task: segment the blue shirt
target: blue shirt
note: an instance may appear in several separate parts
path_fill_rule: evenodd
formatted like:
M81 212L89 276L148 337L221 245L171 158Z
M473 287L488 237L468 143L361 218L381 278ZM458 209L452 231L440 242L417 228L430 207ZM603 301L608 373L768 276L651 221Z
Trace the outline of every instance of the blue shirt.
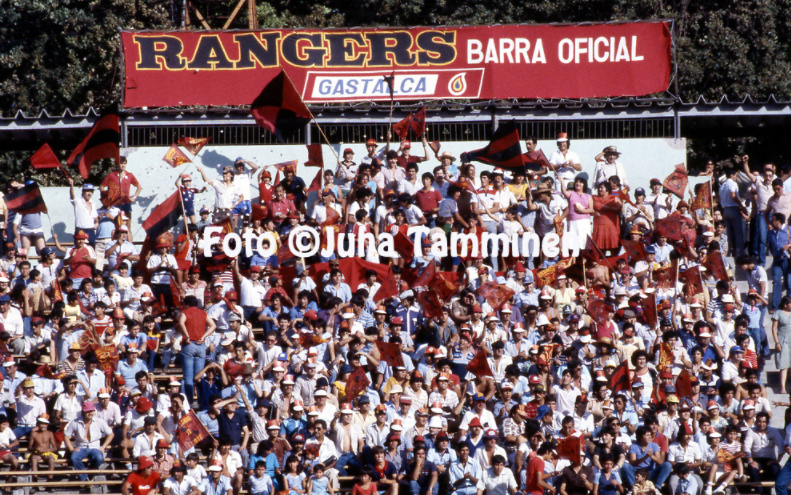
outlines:
M767 241L770 251L775 259L775 262L779 262L785 253L781 248L789 243L789 228L787 226L779 231L772 229L768 231Z
M214 383L211 384L203 377L196 388L198 393L199 410L204 411L210 408L209 399L212 394L221 395L220 380L215 379Z
M210 474L205 478L204 478L199 487L200 490L203 495L227 495L232 488L230 479L222 474L216 485Z
M638 459L642 458L646 453L654 453L660 451L660 447L656 443L652 442L647 445L645 451L637 442L630 445L628 452L630 454L635 454ZM651 470L655 466L655 462L650 457L646 457L637 465L633 465L635 469L644 468Z
M234 446L241 444L243 427L247 425L246 416L245 414L241 414L237 410L231 419L230 419L224 410L218 417L219 429L220 436L228 436L231 440Z
M118 370L122 377L123 377L127 384L132 384L136 383L135 374L140 371L144 371L148 372L147 366L142 360L138 358L133 365L129 365L127 360L120 361L118 365Z
M209 415L208 411L202 411L197 414L197 416L206 427L210 434L214 437L219 437L219 423L218 418L213 418Z

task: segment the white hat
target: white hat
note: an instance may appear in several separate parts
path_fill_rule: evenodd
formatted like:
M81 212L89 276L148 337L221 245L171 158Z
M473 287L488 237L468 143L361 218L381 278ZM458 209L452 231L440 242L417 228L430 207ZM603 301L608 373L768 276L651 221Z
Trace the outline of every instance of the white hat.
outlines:
M277 365L278 366L274 366L272 369L273 372L284 372L285 370L286 369L281 366Z
M235 340L235 336L230 336L222 340L221 345L224 346L229 346L233 344Z
M442 428L442 418L438 416L435 416L430 419L429 424L429 428Z
M402 292L399 297L402 299L410 297L414 297L414 292L411 290L407 290L403 292Z
M579 338L580 342L586 344L591 342L592 338L590 334L585 334L587 335L581 335Z
M733 303L735 302L733 296L730 294L724 294L723 296L722 294L721 301L724 303Z
M342 414L353 414L354 411L351 408L350 404L346 403L341 411Z
M110 398L111 396L109 393L105 392L98 394L98 398L102 399L103 398Z
M492 315L488 317L486 321L488 322L491 321L499 321L499 318L497 316L493 315Z
M715 431L715 432L710 433L709 436L711 438L721 438L721 434Z
M223 467L218 465L210 465L208 469L209 472L215 472L222 471L223 469Z
M551 324L548 318L545 314L544 315L543 313L539 315L536 325L539 326L545 325L549 325Z
M628 293L625 287L623 286L618 286L615 291L615 295L618 296L624 295L628 295Z
M403 393L403 389L401 386L401 385L396 384L392 386L389 393L391 394L396 393Z
M711 336L710 332L704 331L697 336L704 338L710 338Z
M328 393L324 390L318 390L313 393L314 397L327 397L328 395Z

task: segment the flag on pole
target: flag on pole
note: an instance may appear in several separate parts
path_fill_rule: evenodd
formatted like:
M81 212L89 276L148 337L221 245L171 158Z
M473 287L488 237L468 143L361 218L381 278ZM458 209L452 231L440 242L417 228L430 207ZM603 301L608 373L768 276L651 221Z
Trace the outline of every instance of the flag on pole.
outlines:
M418 139L425 133L426 127L426 114L425 107L421 107L418 111L414 113L410 122L410 126Z
M3 198L5 205L8 209L20 214L47 213L47 208L42 196L39 186L36 182L31 181L30 183L7 194Z
M323 181L323 177L324 169L322 168L317 171L316 175L311 182L306 192L316 191L320 191L322 187Z
M30 163L33 168L37 170L42 170L62 167L61 163L49 145L46 143L30 157Z
M438 154L441 147L441 144L439 140L434 140L436 141L429 142L428 144L435 154L436 155Z
M146 232L148 237L155 240L161 235L177 225L181 215L181 201L180 192L177 190L163 202L157 206L143 223L143 228Z
M713 204L712 198L711 183L709 180L701 184L695 196L691 202L690 207L690 211L707 208L712 208Z
M192 161L187 155L180 150L177 144L173 144L168 150L162 160L168 163L172 167L177 167L186 163L191 163Z
M347 379L345 389L347 400L352 400L366 390L370 384L370 381L367 376L364 368L361 366L352 372Z
M276 137L279 142L283 142L291 137L311 120L312 116L285 72L281 70L263 89L257 98L251 103L251 113L258 125L266 129Z
M86 137L68 157L67 162L70 166L78 166L82 179L87 179L92 164L101 158L113 158L117 164L120 160L120 153L119 144L120 140L119 119L117 114L112 113L101 117L93 126Z
M403 357L401 351L400 344L390 343L376 340L376 346L381 356L381 360L385 361L388 365L393 367L400 366L404 366Z
M310 167L324 167L322 145L320 144L309 144L311 145L306 145L308 153L308 161L304 163L305 166Z
M609 379L609 389L613 396L618 392L624 390L631 390L631 382L629 368L629 360L627 359L618 365Z
M463 153L461 158L462 162L478 161L506 169L522 169L524 165L519 138L518 130L514 121L506 121L501 123L488 145L481 149Z
M664 180L663 187L678 197L683 200L683 196L688 184L688 176L684 163L675 165L675 170Z
M409 116L394 124L393 125L393 129L399 137L401 141L407 139L411 121L413 114L410 112Z
M549 168L551 167L547 158L542 150L538 150L522 154L524 164L527 170L532 170L538 171L544 168Z
M210 141L211 137L199 138L193 138L185 136L179 139L178 144L183 147L191 154L195 157L205 145Z
M729 279L725 263L721 252L717 251L708 254L701 264L709 270L709 271L716 280L729 280Z
M469 372L477 376L488 376L495 377L488 362L487 356L485 351L481 348L470 362L466 365L465 369Z

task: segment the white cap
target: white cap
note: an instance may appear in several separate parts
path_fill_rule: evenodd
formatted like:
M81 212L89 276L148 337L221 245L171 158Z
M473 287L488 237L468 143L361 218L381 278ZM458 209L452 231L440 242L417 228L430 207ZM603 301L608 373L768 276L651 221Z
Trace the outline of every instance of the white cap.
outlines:
M724 303L733 303L735 302L733 296L730 294L723 294L721 300Z
M318 390L313 393L314 397L327 397L328 395L328 393L324 390Z
M543 313L539 315L536 325L539 326L545 325L549 325L551 324L548 318L545 314L544 315Z
M272 371L277 372L284 372L285 370L286 369L281 366L277 365L272 368Z
M209 472L215 472L222 471L222 466L216 465L210 465L208 469Z
M403 393L403 388L400 386L402 385L394 384L396 385L392 385L392 386L389 393L391 394L396 393Z
M429 424L429 428L442 428L442 421L441 417L437 416L435 416L430 419Z

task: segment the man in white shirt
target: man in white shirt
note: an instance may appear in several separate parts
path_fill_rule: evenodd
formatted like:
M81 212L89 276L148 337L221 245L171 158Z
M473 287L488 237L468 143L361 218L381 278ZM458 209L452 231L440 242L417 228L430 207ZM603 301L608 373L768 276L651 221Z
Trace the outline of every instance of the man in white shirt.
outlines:
M582 171L581 162L578 155L574 152L570 151L570 143L567 133L559 133L557 140L558 149L550 155L549 162L553 168L559 180L555 184L555 189L558 191L564 190L569 182L574 180L576 173Z
M82 408L82 419L70 422L64 432L64 441L74 469L78 471L86 471L85 459L89 460L90 469L98 469L103 461L107 447L111 444L114 434L108 425L102 420L95 417L95 405L91 402L84 402ZM80 481L87 481L87 475L79 475ZM105 437L104 442L100 441Z
M24 323L20 311L11 305L11 299L8 294L0 296L0 324L2 324L3 330L8 333L11 337L7 344L14 354L19 355L23 354L25 348L24 329Z
M68 181L70 185L70 199L74 208L75 218L75 232L82 230L88 235L88 244L94 247L96 238L96 229L98 226L98 212L91 202L95 187L87 182L83 186L81 198L76 198L73 179L69 178Z
M616 146L608 146L595 158L596 162L596 167L594 175L593 187L595 191L601 183L608 181L610 177L615 176L619 177L622 186L628 189L628 184L623 165L617 160L621 155Z
M485 487L485 493L488 495L514 495L518 487L512 471L505 467L505 458L499 454L492 457L492 465L483 471L482 481Z
M724 183L720 185L719 195L720 199L720 204L723 209L723 219L726 225L729 243L732 248L731 255L735 257L741 256L744 252L745 220L742 215L744 207L739 196L739 188L735 180L738 171L734 168L730 168L725 171L726 179Z
M776 177L774 165L770 163L764 165L761 173L751 173L749 165L749 159L748 155L743 155L741 159L743 166L743 171L754 185L750 190L754 197L756 214L751 223L751 234L752 240L751 253L758 258L761 265L766 265L766 253L767 243L768 221L766 215L768 201L774 193L773 188L773 182Z
M655 178L650 180L650 185L651 193L645 199L645 203L653 207L654 211L654 218L657 220L664 218L673 212L673 200L671 196L661 192L662 188L662 182L658 179Z

